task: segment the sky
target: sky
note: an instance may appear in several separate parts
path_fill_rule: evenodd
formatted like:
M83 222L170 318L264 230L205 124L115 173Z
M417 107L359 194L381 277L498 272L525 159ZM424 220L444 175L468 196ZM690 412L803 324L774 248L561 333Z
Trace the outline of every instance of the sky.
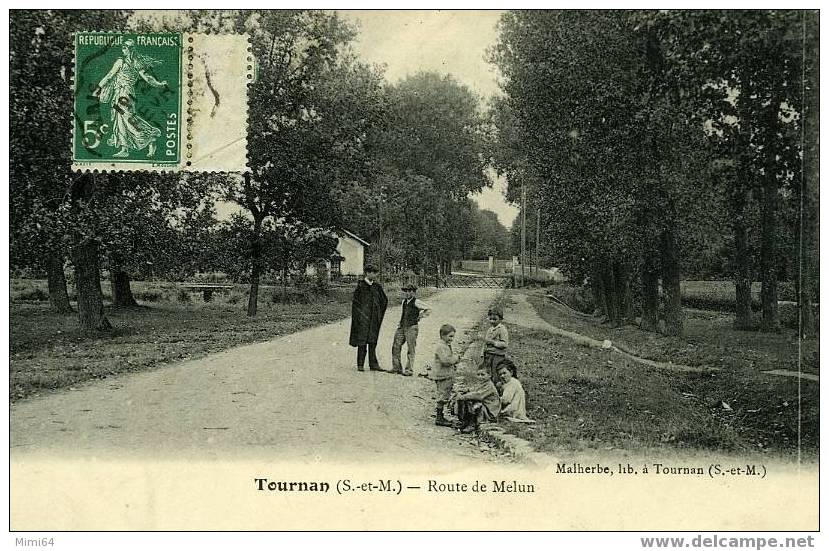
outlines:
M496 68L485 60L487 49L498 41L496 26L502 12L494 10L465 10L368 11L344 10L338 13L358 25L359 33L353 49L366 62L386 65L386 79L393 83L419 71L433 71L443 74L447 73L479 95L483 100L498 93ZM503 225L509 228L517 215L517 208L504 200L505 181L498 179L493 186L474 197L480 208L494 211Z
M486 61L487 50L498 41L496 25L503 11L494 10L408 10L404 11L376 10L338 10L339 15L357 25L358 35L352 46L356 54L367 63L385 65L385 78L392 83L420 71L433 71L442 74L450 74L480 97L482 109L488 98L499 93L496 68ZM517 207L504 201L506 182L490 171L489 176L494 185L473 196L480 208L494 211L503 225L509 229L518 214ZM217 209L220 218L224 219L240 209L235 205L219 203ZM153 19L178 16L175 12L141 12L141 16Z

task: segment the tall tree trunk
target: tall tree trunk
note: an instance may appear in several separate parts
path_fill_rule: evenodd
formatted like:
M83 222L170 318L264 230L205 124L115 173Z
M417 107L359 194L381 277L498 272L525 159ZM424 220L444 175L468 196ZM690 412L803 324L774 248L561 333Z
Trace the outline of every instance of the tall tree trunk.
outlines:
M254 232L251 253L251 272L249 298L247 311L247 315L251 317L256 316L258 307L258 294L261 272L261 232L263 220L257 216L254 220Z
M672 222L668 222L661 235L661 259L663 288L666 294L665 309L665 332L669 335L681 335L683 328L683 316L681 300L681 271L678 239L675 226Z
M819 187L819 22L817 12L806 11L803 15L804 33L806 37L803 121L804 126L803 179L801 190L801 225L799 249L798 292L798 306L800 310L800 334L805 337L817 335L816 321L812 307L815 296L815 285L819 283Z
M621 325L624 321L632 318L632 304L629 281L628 272L627 268L619 261L612 262L614 293L618 318L617 322Z
M765 174L763 183L761 209L761 239L760 266L762 287L761 292L762 314L761 330L765 332L775 332L779 330L777 285L778 281L777 274L778 243L777 228L777 216L778 192L776 179L773 174Z
M128 274L122 268L116 254L110 256L110 277L112 300L113 307L134 307L138 305L131 291L130 279Z
M75 269L75 277L78 296L78 308L80 325L85 329L93 331L106 331L111 329L112 327L104 312L100 278L98 242L93 239L86 239L77 246L73 252L73 262Z
M734 234L735 252L735 259L734 276L736 296L736 313L734 325L735 329L748 329L752 327L751 264L751 259L748 247L746 220L746 209L747 195L746 186L741 183L737 183L735 188L732 192L732 226ZM743 178L739 174L737 178Z
M66 279L64 269L64 257L56 254L49 254L46 259L47 277L50 305L53 312L64 314L73 312L68 296Z
M608 320L614 327L619 325L620 314L619 309L618 292L612 264L608 263L604 263L602 269L602 281Z
M591 271L589 282L590 289L594 300L594 310L593 315L600 316L607 316L607 310L604 297L603 287L603 283L600 270L598 266L595 264Z
M282 266L282 297L283 303L287 303L287 296L288 274L288 266L287 261L283 261Z
M658 251L653 243L646 243L645 248L641 278L642 284L642 308L643 308L641 328L648 331L656 331L658 327L659 289L659 266Z
M631 272L627 267L624 267L624 274L623 285L621 289L622 319L629 323L634 323L635 313L635 303L633 291Z
M749 191L754 185L753 175L757 172L751 158L752 138L754 128L752 111L749 107L749 99L752 95L751 79L745 69L739 74L740 86L740 94L737 104L739 125L734 152L734 163L735 171L730 203L735 243L735 277L736 306L735 329L748 329L752 327L752 298L751 294L752 272L751 256L748 249L748 241L747 208Z

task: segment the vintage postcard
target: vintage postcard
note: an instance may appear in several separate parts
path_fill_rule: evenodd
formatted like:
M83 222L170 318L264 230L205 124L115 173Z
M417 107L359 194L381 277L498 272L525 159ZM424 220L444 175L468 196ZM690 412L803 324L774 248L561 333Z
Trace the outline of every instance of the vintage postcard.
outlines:
M813 547L819 524L819 18L816 11L770 10L402 10L13 10L10 14L9 355L11 531L689 531L677 540L620 539L619 547ZM730 540L734 532L755 532L750 543Z

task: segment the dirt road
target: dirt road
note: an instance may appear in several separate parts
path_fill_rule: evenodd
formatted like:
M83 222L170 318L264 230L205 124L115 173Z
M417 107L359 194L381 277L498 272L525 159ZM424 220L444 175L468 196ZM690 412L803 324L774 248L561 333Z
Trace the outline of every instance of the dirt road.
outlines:
M494 456L481 452L473 438L456 436L452 430L433 426L434 384L423 378L355 370L355 349L348 345L349 319L264 342L246 346L153 371L93 382L74 389L17 403L11 408L11 446L13 459L36 455L96 457L133 457L218 459L231 457L281 459L322 462L342 460L415 461L433 460L494 461ZM481 317L498 290L492 289L448 289L428 298L435 310L421 322L417 362L420 368L432 355L441 323L452 323L458 330L458 340L463 341L467 330ZM400 306L388 308L377 353L382 366L389 368L393 332L400 317ZM390 290L390 306L398 302Z

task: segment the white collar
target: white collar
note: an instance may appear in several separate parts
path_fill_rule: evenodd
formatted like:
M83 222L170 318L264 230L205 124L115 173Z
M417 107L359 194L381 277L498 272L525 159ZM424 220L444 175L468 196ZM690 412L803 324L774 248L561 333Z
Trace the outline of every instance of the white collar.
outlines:
M373 282L368 280L367 278L364 278L364 280L369 286L373 285Z

